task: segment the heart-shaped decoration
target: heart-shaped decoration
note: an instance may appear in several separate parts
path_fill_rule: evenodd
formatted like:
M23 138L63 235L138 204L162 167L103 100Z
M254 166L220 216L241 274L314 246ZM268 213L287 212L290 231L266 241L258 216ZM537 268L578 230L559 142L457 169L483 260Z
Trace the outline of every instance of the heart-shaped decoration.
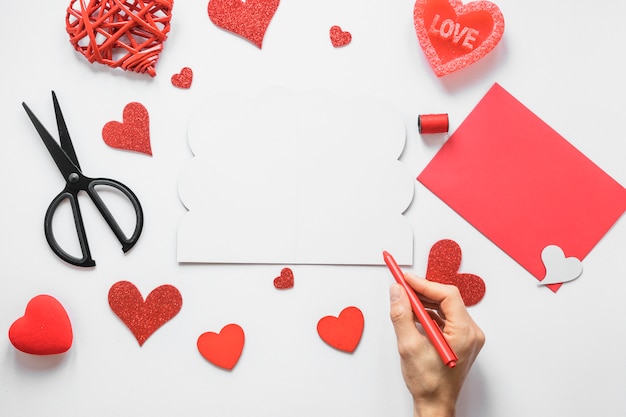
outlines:
M486 1L475 1L465 5L458 0L417 0L414 6L414 25L421 46L436 75L440 77L465 67L477 61L493 50L503 36L504 28L504 18L499 8L493 3Z
M484 281L478 276L467 273L458 273L462 258L462 254L461 249L455 241L447 239L436 242L432 247L429 254L426 276L427 280L455 286L459 289L462 298L466 306L472 306L479 302L484 296L486 290Z
M102 136L105 143L114 148L144 153L152 156L150 139L149 122L149 114L147 110L141 103L131 102L124 107L123 114L123 122L111 121L105 124L102 130Z
M344 309L338 317L331 316L327 316L320 319L317 325L317 330L319 335L324 342L336 349L350 353L354 351L360 342L364 326L364 318L361 310L356 307L352 306Z
M71 0L66 16L66 30L75 49L86 57L90 63L96 62L115 68L142 73L146 73L153 77L156 75L155 67L170 28L173 4L173 0Z
M540 281L539 285L559 284L577 279L582 274L583 268L581 261L574 257L566 257L562 249L556 245L549 245L542 250L541 257L546 269L546 276Z
M9 329L9 339L15 348L25 353L37 355L50 355L63 353L70 349L73 339L73 335L71 323L66 311L59 301L48 295L38 295L29 301L26 307L24 316L16 320Z
M352 38L351 33L347 31L343 31L340 26L335 26L330 27L330 37L333 47L339 47L344 46L350 43Z
M189 89L191 86L193 78L193 73L192 69L188 67L183 67L180 73L172 75L171 80L172 85L179 88L185 89Z
M210 0L208 4L208 14L210 19L216 26L239 35L245 38L254 44L259 48L262 48L262 44L266 30L277 9L279 4L279 0Z
M217 366L231 371L237 363L242 353L245 341L245 335L243 330L238 324L228 324L219 333L211 332L207 332L200 335L197 341L197 347L201 355L206 359Z
M276 277L273 282L275 288L280 289L288 289L293 288L294 284L294 278L293 271L289 268L283 268L281 271L280 276Z
M108 298L109 304L112 310L132 332L140 346L157 330L176 315L182 307L182 297L178 289L170 285L163 285L154 289L145 300L135 285L127 281L120 281L112 286L109 291Z

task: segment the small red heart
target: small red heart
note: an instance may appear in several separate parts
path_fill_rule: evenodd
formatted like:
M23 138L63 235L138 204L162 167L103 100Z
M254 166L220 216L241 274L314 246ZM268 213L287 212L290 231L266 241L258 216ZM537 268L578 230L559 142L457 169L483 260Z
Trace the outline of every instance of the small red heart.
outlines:
M459 289L462 298L466 306L472 306L479 302L484 296L486 290L484 281L478 276L467 273L457 273L460 267L462 256L461 249L457 243L452 240L441 240L433 245L429 254L426 276L427 280L455 286Z
M276 11L280 0L210 0L208 4L208 13L209 17L214 24L226 30L237 34L245 38L260 48L262 48L263 39L268 26Z
M112 286L109 290L108 299L110 307L135 336L140 346L157 330L176 315L182 307L182 297L178 289L170 285L163 285L154 289L145 300L135 285L127 281L120 281Z
M63 353L70 349L73 339L72 326L66 311L59 301L48 295L38 295L28 302L24 316L16 320L9 329L9 338L14 347L23 352L36 355L50 355Z
M339 350L347 352L353 352L359 344L362 334L364 326L364 318L361 310L356 307L352 306L344 309L338 317L330 316L326 316L319 320L317 327L318 334L325 343Z
M149 115L147 110L141 103L131 102L124 107L123 114L123 123L112 121L106 123L102 130L102 136L106 144L114 148L144 153L152 156L150 140L149 123Z
M351 33L347 31L343 31L340 26L334 26L330 27L330 38L332 43L334 47L339 47L344 46L350 43L352 38Z
M458 0L417 0L414 7L414 25L421 46L436 75L440 77L465 67L477 61L493 50L503 36L504 28L504 18L499 8L493 3L486 1L475 1L464 6L462 2Z
M243 329L238 324L229 324L223 328L219 333L211 332L207 332L200 335L197 341L197 347L201 355L210 362L222 368L230 370L236 365L242 353L245 341L245 337Z
M288 289L293 288L294 284L294 278L293 271L289 268L283 268L281 271L280 276L275 278L273 282L276 289Z
M172 85L179 88L186 89L190 88L192 83L193 77L193 73L192 69L188 67L183 67L180 73L172 75L171 80Z

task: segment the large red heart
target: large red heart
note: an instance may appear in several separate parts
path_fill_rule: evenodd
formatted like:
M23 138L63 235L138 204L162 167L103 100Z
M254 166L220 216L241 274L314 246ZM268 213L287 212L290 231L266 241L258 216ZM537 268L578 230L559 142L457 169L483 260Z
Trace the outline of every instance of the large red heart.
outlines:
M493 3L486 1L475 1L465 5L458 0L417 0L414 7L414 25L420 44L436 75L440 77L465 67L477 61L493 50L502 37L504 30L504 18L499 8Z
M48 295L38 295L28 302L24 316L16 320L9 329L9 338L14 347L23 352L36 355L47 355L63 353L70 349L73 339L73 334L70 320L63 306L55 298Z
M338 317L330 316L326 316L319 320L317 327L318 333L322 340L331 346L339 350L347 352L353 352L359 344L362 334L364 326L364 318L362 312L356 307L352 306L344 309Z
M478 276L467 273L457 273L460 267L462 256L461 249L457 243L452 240L447 239L436 242L432 247L429 254L426 276L427 280L450 285L455 285L459 290L466 306L470 306L479 302L483 298L486 289L484 281Z
M149 124L149 114L147 110L141 103L131 102L124 107L123 114L123 122L111 121L105 124L102 130L102 136L105 143L114 148L128 150L152 155L150 139Z
M200 335L197 341L197 347L201 355L210 362L225 369L231 370L237 363L242 353L245 341L245 335L243 330L238 324L229 324L223 328L219 333L211 332L207 332Z
M145 300L135 285L127 281L120 281L110 288L108 296L109 305L113 311L131 331L136 338L140 346L157 330L179 312L182 306L182 296L176 288L170 285L163 285L154 289Z
M214 24L226 30L237 34L247 39L258 47L262 48L263 39L268 26L276 11L279 4L279 0L246 0L245 2L241 0L210 0L208 4L208 13L209 17Z
M66 28L73 46L91 62L98 62L114 68L118 67L123 69L140 73L148 73L151 77L156 75L155 66L161 52L169 31L173 5L173 0L71 0L66 17Z

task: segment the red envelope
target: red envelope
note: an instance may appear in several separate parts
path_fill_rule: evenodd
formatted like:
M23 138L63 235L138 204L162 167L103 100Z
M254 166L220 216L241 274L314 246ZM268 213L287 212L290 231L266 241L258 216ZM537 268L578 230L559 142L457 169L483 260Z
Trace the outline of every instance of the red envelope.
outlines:
M567 257L584 258L626 210L626 190L560 135L496 83L444 145L419 176L418 180L539 280L545 277L546 271L541 259L541 252L547 245L559 245ZM547 286L556 292L561 284L553 284Z

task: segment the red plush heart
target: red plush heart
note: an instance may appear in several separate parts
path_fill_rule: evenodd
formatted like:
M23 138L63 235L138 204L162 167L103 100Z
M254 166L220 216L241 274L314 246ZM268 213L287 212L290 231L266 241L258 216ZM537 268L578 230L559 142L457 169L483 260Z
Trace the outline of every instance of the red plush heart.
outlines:
M182 297L180 293L173 285L163 285L155 288L144 301L143 297L135 285L127 281L121 281L111 286L108 296L109 305L113 311L131 331L136 338L140 346L158 329L177 314L182 306Z
M148 73L151 77L156 75L155 66L161 52L169 31L173 5L173 0L71 0L66 16L66 29L73 47L86 57L91 63L98 62L114 68L118 67L123 69L140 73Z
M229 324L223 328L219 333L211 332L207 332L200 335L197 341L197 347L201 355L206 359L217 366L230 370L234 368L242 353L245 341L245 337L243 329L238 324Z
M344 46L350 43L352 38L351 33L347 31L343 31L340 26L332 26L330 30L330 38L332 43L334 47L339 47Z
M209 17L214 24L226 30L237 34L245 38L260 48L262 48L263 39L268 26L276 11L279 4L279 0L246 0L245 2L241 0L210 0L208 4L208 13Z
M47 355L63 353L70 349L73 339L72 327L68 316L63 306L54 298L48 295L38 295L28 302L24 316L16 320L9 329L9 338L14 347L23 352L36 355Z
M484 281L478 276L467 273L458 273L460 266L462 257L462 253L458 244L452 240L441 240L433 245L429 254L426 276L427 280L450 285L455 285L459 290L466 306L474 305L482 299L486 290Z
M344 309L338 317L330 316L326 316L319 320L317 327L318 333L322 340L331 346L339 350L347 352L353 352L359 344L362 335L364 324L364 318L361 310L356 307L352 306Z
M288 289L293 288L294 284L294 278L293 271L289 268L283 268L279 277L276 277L273 282L276 289Z
M458 0L417 0L414 7L414 25L420 44L437 76L442 76L463 68L477 61L493 50L502 37L504 30L504 19L502 13L496 5L487 1L475 1L465 5Z
M172 75L171 80L171 84L179 88L186 89L190 88L192 83L193 77L193 73L192 69L188 67L184 67L179 74Z
M149 115L147 110L141 103L131 102L124 107L123 114L123 122L111 121L105 124L102 130L102 136L106 144L115 148L144 153L152 156L150 140L149 123Z

